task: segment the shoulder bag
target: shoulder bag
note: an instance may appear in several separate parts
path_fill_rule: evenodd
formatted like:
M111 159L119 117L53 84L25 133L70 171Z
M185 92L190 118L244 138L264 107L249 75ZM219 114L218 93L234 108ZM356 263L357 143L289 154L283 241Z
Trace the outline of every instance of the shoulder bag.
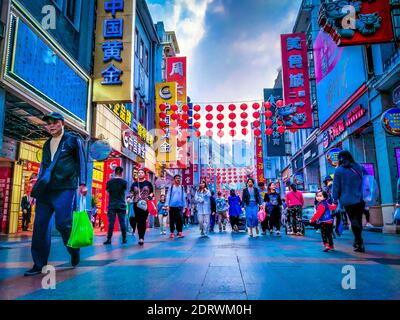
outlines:
M137 204L137 207L142 210L145 211L149 210L148 209L148 205L146 200L140 199ZM138 183L139 192L139 196L141 199L141 191L139 181Z

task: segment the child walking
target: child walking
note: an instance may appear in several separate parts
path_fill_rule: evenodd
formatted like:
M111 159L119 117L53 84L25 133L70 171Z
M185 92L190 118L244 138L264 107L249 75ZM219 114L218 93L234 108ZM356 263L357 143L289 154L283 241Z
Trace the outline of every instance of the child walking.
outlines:
M316 222L320 225L321 229L321 234L324 247L324 253L334 249L333 236L333 219L332 212L337 209L337 205L333 204L328 203L329 194L325 191L319 191L316 195L316 199L318 203L316 212L310 221L311 223Z
M221 192L218 192L217 196L216 203L217 214L218 218L219 232L225 231L226 228L224 224L225 219L227 219L227 213L228 207L226 199L223 197Z
M168 215L169 213L167 209L166 202L166 197L165 195L161 195L160 200L157 205L158 216L160 227L160 234L162 235L166 235L167 221Z

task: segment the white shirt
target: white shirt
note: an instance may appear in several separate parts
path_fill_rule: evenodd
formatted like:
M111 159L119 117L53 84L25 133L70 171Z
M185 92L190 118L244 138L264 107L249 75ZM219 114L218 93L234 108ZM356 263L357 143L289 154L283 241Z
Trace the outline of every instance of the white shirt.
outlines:
M51 161L52 161L57 150L61 140L64 134L64 130L63 128L62 134L57 137L52 137L52 138L50 141Z

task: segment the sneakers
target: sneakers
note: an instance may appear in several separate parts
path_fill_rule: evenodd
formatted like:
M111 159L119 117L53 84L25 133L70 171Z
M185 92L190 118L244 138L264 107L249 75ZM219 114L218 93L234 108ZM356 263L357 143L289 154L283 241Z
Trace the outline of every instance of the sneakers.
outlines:
M178 238L184 238L184 236L183 232L179 232L178 234Z
M354 248L354 252L365 253L365 248L363 244L361 245L357 245L355 249Z
M75 267L80 263L80 255L79 251L74 253L71 256L71 264L74 268Z
M328 245L325 245L325 247L323 251L324 252L328 252L330 250Z
M171 233L169 237L170 239L174 239L174 233Z
M280 231L278 231L280 230L276 231L276 235L279 236L280 236Z
M296 236L302 236L304 235L300 232L298 232L297 231Z
M266 236L266 232L262 232L261 234L262 236Z
M122 243L125 244L127 243L127 239L125 238L123 238Z
M26 271L24 274L25 277L34 276L38 275L42 273L40 269L35 267L34 267L31 269Z
M140 239L138 243L141 247L142 246L144 245L144 240L142 239Z
M108 240L103 243L105 245L111 245L111 240L110 239L106 239Z
M374 228L374 226L372 224L368 223L365 225L365 227L370 228Z
M329 250L335 250L335 247L333 246L329 246Z

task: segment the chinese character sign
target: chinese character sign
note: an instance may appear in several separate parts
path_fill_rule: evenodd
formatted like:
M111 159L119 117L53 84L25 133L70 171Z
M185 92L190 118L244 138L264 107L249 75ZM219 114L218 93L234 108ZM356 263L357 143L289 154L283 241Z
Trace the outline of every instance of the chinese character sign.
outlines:
M93 101L96 102L109 103L118 101L121 102L133 102L133 93L134 91L132 77L132 42L134 37L132 28L128 28L135 20L135 1L119 0L105 0L99 2L97 9L97 16L94 70Z
M177 82L177 103L180 108L187 103L187 57L172 57L167 59L167 67L166 71L167 75L167 82Z
M262 138L256 138L256 166L257 178L258 182L265 182L264 174L263 155L263 149Z
M283 76L285 108L284 106L281 114L285 114L285 125L290 129L300 129L311 128L313 127L311 103L310 100L310 90L306 36L305 34L283 34L281 37Z

